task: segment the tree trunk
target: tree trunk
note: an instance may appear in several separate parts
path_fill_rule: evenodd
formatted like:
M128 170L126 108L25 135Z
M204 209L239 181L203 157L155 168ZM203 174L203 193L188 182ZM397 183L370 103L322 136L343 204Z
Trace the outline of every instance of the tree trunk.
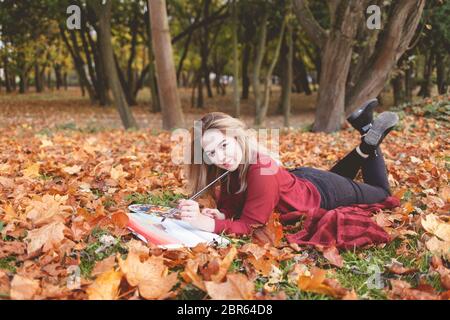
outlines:
M292 31L292 27L289 22L287 26L286 41L287 49L286 56L281 58L285 61L284 65L285 69L283 73L285 74L284 89L282 93L282 107L284 119L284 126L289 128L290 124L291 102L291 97L293 77L293 50Z
M68 74L66 70L63 75L63 81L64 87L67 92L68 89Z
M35 83L36 92L39 93L43 92L43 85L41 76L40 76L41 74L38 63L36 62L35 61L34 68L34 73L35 79L34 77Z
M163 129L171 129L184 126L184 116L182 110L177 88L177 82L175 68L173 58L173 54L167 15L166 4L166 0L148 0L148 4L151 24L152 44L154 51L158 88L162 111L163 125Z
M23 73L22 72L19 76L20 79L19 84L19 92L20 94L24 94L27 90L27 85L28 79L27 74Z
M363 17L362 12L363 4L359 1L351 1L347 6L341 1L336 9L336 14L334 26L329 33L323 51L321 59L321 70L319 84L319 90L316 108L316 115L313 127L313 131L318 132L318 131L331 132L339 130L342 126L345 107L345 93L346 83L349 72L351 59L353 51L353 40L356 35L358 23Z
M390 72L396 64L401 55L407 50L421 16L425 2L424 0L413 1L407 0L398 0L391 3L389 18L375 43L375 50L365 50L371 56L359 58L367 62L361 72L353 75L352 80L347 83L355 38L359 26L364 24L364 11L370 1L362 0L334 1L328 2L330 11L330 30L325 31L315 19L308 7L306 0L294 0L296 14L299 22L308 36L322 50L318 98L316 104L316 119L312 130L330 132L340 129L343 117L348 115L365 101L378 95L383 88Z
M446 94L447 90L446 68L446 64L444 62L444 55L440 52L439 51L436 55L436 66L437 86L439 95L443 95Z
M234 107L234 116L239 119L240 116L240 105L239 82L239 63L238 40L238 27L239 23L238 18L237 5L236 0L234 0L232 4L232 15L233 19L232 26L232 32L233 54L233 85Z
M423 78L421 86L421 88L418 94L423 97L429 97L431 94L430 89L431 91L431 77L433 69L434 60L435 56L433 50L430 50L428 54L424 65Z
M248 75L248 70L251 52L251 45L247 42L246 42L243 49L242 68L242 100L247 100L249 96L250 79Z
M114 59L114 54L111 39L111 10L112 4L111 0L108 0L102 5L103 0L96 0L89 3L95 12L98 19L99 33L100 52L105 65L105 71L108 78L114 98L114 102L121 118L123 124L126 129L131 128L138 128L137 124L131 112L121 85L120 82L118 73Z
M405 92L403 86L404 81L403 80L403 75L399 74L391 80L393 90L394 102L394 106L398 106L404 103L405 101Z
M7 93L12 93L11 82L9 74L8 58L5 56L3 59L4 64L4 68L5 84L5 88Z
M56 81L56 89L59 91L62 85L61 65L57 63L57 64L54 65L54 70Z
M67 48L69 52L72 57L74 64L78 77L83 96L84 98L85 93L85 89L87 89L90 100L93 105L96 101L96 97L94 89L88 80L84 68L84 63L80 56L78 51L72 47L66 34L64 28L60 27L60 31L61 37Z
M201 67L203 75L204 81L207 91L208 98L212 98L213 96L211 85L210 77L210 72L208 64L209 51L209 31L208 24L205 24L202 29L202 37L201 35L202 40L200 41L201 45ZM209 9L211 0L203 0L204 5L203 8L203 19L207 20L209 17Z
M263 60L265 53L267 33L268 12L264 9L260 31L258 38L258 43L256 48L255 57L255 63L254 61L252 80L253 93L255 97L255 107L256 111L255 116L255 120L256 120L261 109L262 109L263 99L260 86L260 78L261 68Z
M282 41L284 36L284 32L286 27L286 18L284 18L279 37L272 62L267 72L264 85L264 95L262 103L262 107L258 110L255 119L255 125L260 126L265 123L266 117L269 107L270 101L270 97L273 71L275 67L278 60L279 55Z
M400 58L409 48L410 43L415 33L422 14L425 3L424 0L411 1L407 0L399 0L392 2L389 18L381 31L372 54L360 75L356 77L355 86L352 87L348 86L346 92L346 116L353 112L356 108L369 99L377 96L383 89L391 71L392 71Z
M413 77L414 66L414 62L413 61L409 61L408 60L407 65L405 72L404 82L405 90L405 101L410 102L412 102L413 92L415 85L415 81Z

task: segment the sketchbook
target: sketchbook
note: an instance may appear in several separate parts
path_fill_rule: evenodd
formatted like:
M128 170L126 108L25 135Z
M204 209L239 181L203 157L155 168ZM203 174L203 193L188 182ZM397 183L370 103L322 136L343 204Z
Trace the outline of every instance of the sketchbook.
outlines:
M172 208L169 207L143 204L135 204L129 206L129 217L128 228L140 239L145 242L149 242L163 248L167 248L171 249L185 247L194 247L200 243L205 243L211 245L227 245L230 241L219 235L194 228L187 222L171 218L166 218L163 222L162 219Z

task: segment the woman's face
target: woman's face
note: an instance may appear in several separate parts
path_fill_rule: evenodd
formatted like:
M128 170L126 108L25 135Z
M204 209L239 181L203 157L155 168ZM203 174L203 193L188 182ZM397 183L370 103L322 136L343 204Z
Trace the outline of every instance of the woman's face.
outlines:
M210 160L213 164L221 168L229 171L233 171L237 169L242 160L243 154L241 146L237 143L236 139L223 134L220 130L211 129L206 131L203 135L202 140L202 147L206 155Z

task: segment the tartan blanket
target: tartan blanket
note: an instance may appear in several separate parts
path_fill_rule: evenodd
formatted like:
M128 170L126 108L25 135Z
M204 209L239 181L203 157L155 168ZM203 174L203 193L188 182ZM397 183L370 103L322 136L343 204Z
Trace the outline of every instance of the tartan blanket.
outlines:
M332 245L342 249L349 249L366 245L373 244L385 243L391 240L386 231L372 220L372 213L378 210L395 208L400 205L400 200L394 196L389 196L383 202L370 204L357 204L349 206L343 206L330 210L320 208L308 213L305 220L303 229L294 234L286 235L287 240L292 243L296 243L300 245L321 245L328 246Z

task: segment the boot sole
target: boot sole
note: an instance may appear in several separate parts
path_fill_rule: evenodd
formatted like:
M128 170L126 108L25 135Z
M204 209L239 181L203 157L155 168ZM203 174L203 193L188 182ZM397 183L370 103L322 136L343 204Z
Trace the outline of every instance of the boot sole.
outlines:
M399 119L397 114L393 112L382 112L374 121L372 127L367 133L364 137L364 140L367 144L375 146L378 145L384 134L386 131L386 134L397 124ZM387 133L386 130L390 130Z

